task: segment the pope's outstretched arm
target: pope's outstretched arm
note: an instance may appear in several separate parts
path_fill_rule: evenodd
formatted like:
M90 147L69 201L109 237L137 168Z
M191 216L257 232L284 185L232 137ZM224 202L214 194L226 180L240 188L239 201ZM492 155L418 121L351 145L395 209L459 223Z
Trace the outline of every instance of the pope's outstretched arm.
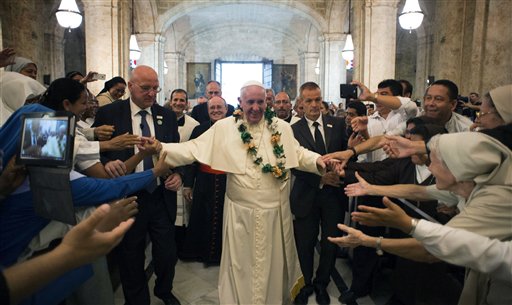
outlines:
M199 137L189 141L181 143L162 143L162 149L160 156L166 151L167 155L165 159L167 164L173 168L190 164L197 161L210 166L211 160L211 155L214 150L214 128L210 128Z

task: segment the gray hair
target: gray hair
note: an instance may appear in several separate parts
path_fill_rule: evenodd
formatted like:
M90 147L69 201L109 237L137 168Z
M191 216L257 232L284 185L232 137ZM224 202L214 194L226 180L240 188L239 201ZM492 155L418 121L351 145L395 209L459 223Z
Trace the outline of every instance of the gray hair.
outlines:
M209 106L210 102L211 99L215 97L222 99L222 101L223 101L226 108L227 110L228 106L226 100L220 96L215 96L207 100L207 106Z

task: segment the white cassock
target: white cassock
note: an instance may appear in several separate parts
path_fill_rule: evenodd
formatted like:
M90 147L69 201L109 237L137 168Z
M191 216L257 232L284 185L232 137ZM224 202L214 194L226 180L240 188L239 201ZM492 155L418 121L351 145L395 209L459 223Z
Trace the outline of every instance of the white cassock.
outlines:
M177 211L175 225L178 226L187 226L188 224L190 213L190 206L183 197L183 185L177 190ZM184 115L184 126L178 126L178 132L180 136L180 143L188 141L194 128L200 124L196 120L191 117L187 115Z
M292 217L289 205L290 182L275 179L270 173L262 173L261 166L254 164L252 158L247 152L247 147L243 143L234 117L228 117L218 122L199 137L188 142L163 144L163 151L167 152L166 162L172 166L179 166L198 161L213 168L227 173L227 183L225 199L222 254L219 277L219 298L221 304L289 304L304 284L296 250L292 224ZM294 168L319 174L316 163L320 155L305 149L296 141L290 125L279 119L277 130L281 132L281 140L286 158L286 169ZM271 134L263 118L260 124L248 127L264 163L276 164L276 159L272 151L272 145L270 141Z

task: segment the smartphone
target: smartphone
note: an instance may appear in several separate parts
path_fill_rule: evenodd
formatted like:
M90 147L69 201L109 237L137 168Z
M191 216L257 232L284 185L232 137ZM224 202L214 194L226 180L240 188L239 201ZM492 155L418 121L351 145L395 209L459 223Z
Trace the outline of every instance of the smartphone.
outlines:
M96 73L94 74L92 79L95 80L104 80L106 79L106 75L104 74Z
M340 97L346 99L351 99L349 98L357 99L357 87L356 85L346 84L340 84Z

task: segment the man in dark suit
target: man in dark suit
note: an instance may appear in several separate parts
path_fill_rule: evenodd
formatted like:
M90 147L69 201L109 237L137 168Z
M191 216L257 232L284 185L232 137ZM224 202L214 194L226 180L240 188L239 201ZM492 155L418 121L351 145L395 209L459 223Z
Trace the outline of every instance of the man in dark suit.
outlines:
M333 234L340 236L337 224L343 222L346 203L339 176L334 172L328 172L321 177L316 175L296 170L292 170L296 178L290 196L291 210L295 217L294 224L295 239L300 263L306 284L295 299L295 304L307 304L309 296L315 291L317 304L330 304L330 299L326 288L330 281L330 275L335 263L337 248L326 239ZM292 125L295 137L302 146L322 155L342 149L346 149L347 142L344 121L336 117L321 115L322 95L319 86L313 82L307 82L300 87L300 95L303 100L304 112L304 118ZM312 281L313 275L314 254L319 228L321 226L320 256L319 263L314 281Z
M209 116L207 103L197 104L192 110L191 115L192 119L193 118L201 124L202 123L210 121L210 117ZM222 93L221 84L216 81L212 80L207 83L205 93L208 100L212 98L213 96L217 96L221 97ZM228 111L226 116L231 116L234 111L234 107L228 103Z
M136 217L136 221L127 233L118 248L118 258L121 278L126 304L133 305L150 305L149 291L144 270L146 239L148 232L152 243L152 254L156 278L154 292L155 296L163 300L166 305L180 303L171 292L177 258L174 234L174 224L176 217L176 190L181 184L181 177L179 173L172 173L165 182L155 180L153 185L142 191L136 193L139 212ZM155 103L157 94L160 90L157 73L151 68L147 66L139 66L133 70L128 86L130 93L130 98L126 100L121 100L100 108L97 113L93 126L112 125L116 128L112 137L126 133L130 133L148 137L154 137L159 141L166 143L179 142L179 137L176 116L173 112ZM135 154L134 148L120 151L105 152L101 155L103 163L125 161ZM136 172L152 167L154 161L150 157L145 159L137 165Z

